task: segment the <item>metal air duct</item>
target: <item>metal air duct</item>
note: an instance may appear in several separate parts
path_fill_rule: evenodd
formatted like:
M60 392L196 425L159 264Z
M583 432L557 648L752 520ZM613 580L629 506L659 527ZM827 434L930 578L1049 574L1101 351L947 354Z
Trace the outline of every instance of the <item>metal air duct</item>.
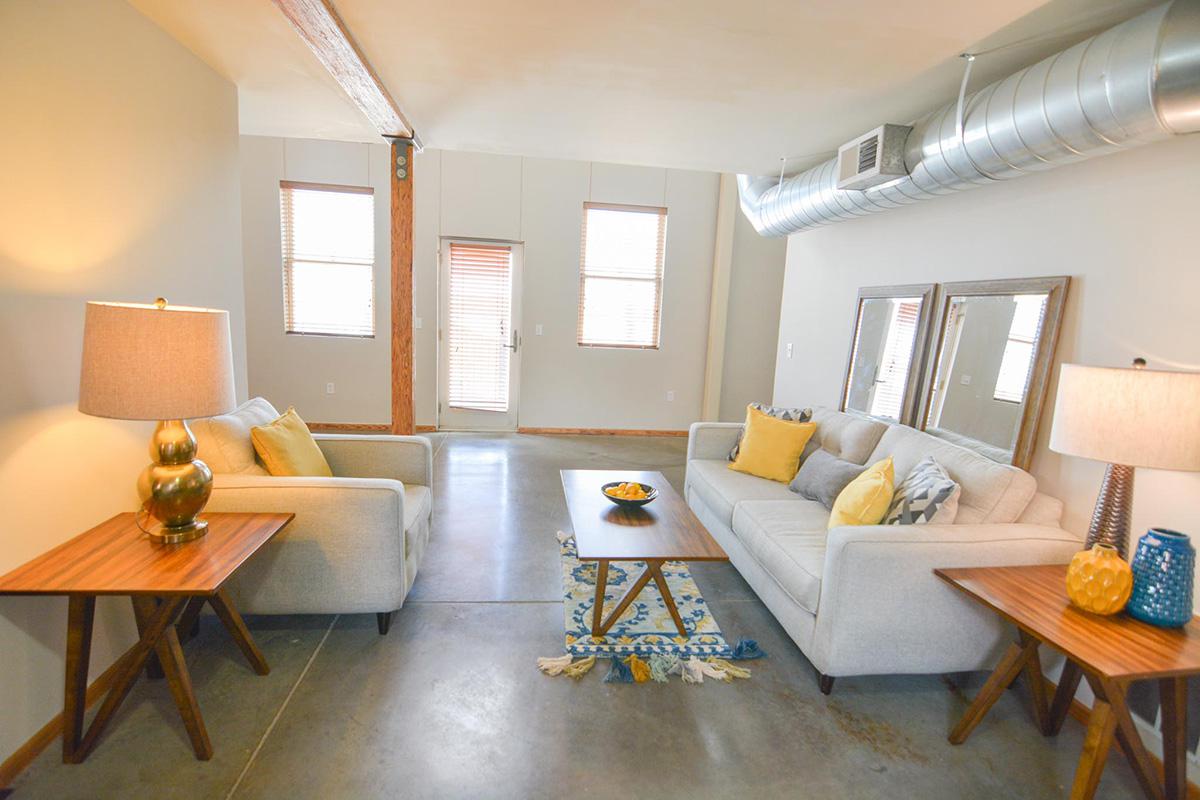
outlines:
M738 176L741 209L761 235L777 237L992 183L1183 134L1200 131L1200 0L1172 0L967 96L963 103L962 135L957 130L957 103L951 103L915 122L905 144L905 162L910 174L891 184L860 191L837 190L836 158L789 178Z

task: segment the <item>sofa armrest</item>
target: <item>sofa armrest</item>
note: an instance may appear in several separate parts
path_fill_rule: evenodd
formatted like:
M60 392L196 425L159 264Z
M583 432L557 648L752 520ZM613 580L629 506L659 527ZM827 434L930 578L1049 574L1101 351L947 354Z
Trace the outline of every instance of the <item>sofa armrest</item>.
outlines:
M726 459L743 427L742 423L696 422L689 427L687 459Z
M417 436L365 435L343 434L313 434L314 438L327 459L334 474L338 476L361 478L388 478L416 485L432 486L432 446L429 438Z
M818 658L832 674L898 673L927 671L922 665L958 663L961 669L976 669L989 665L1003 629L993 614L964 596L932 573L938 567L1006 566L1067 563L1084 544L1078 536L1056 527L1030 524L951 524L898 526L886 525L835 528L829 532L814 637Z
M371 478L281 477L235 474L217 474L207 511L262 511L293 512L296 518L287 526L235 575L230 587L241 610L246 613L346 613L368 611L383 612L399 608L404 598L405 553L403 524L405 496L403 484L395 480Z

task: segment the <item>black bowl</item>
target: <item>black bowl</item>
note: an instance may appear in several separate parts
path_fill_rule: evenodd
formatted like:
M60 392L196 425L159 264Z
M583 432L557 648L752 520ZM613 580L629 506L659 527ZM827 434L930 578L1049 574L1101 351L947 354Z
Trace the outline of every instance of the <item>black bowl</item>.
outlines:
M657 496L657 490L653 487L647 484L639 484L646 493L646 497L642 499L627 499L613 496L607 493L607 489L616 487L629 481L617 481L604 484L601 488L602 494L609 500L618 506L629 507L641 507L653 501Z

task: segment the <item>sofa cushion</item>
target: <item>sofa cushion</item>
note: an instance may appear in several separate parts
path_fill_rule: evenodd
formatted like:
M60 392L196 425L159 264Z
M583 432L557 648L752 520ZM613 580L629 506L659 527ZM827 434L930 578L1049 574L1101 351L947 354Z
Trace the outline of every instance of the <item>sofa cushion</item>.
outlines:
M802 502L800 498L789 490L786 484L771 481L730 470L726 460L714 460L694 459L688 462L686 479L688 487L697 494L725 525L731 527L735 505L744 500L756 500L779 499L794 502Z
M754 559L797 604L811 613L817 612L824 563L829 512L817 502L799 499L794 501L768 500L746 501L739 503L734 514L733 530Z
M198 446L197 457L204 461L214 473L227 474L235 473L267 475L267 471L257 459L250 432L252 427L269 424L281 415L265 398L255 397L228 414L189 421L189 425L196 437Z
M804 459L819 447L839 458L860 465L865 465L880 439L889 426L883 422L823 407L816 407L813 412L812 422L817 423L817 430L804 453Z
M877 460L892 455L897 479L902 481L919 462L932 455L952 479L962 487L955 523L1009 523L1017 520L1036 492L1036 481L1031 475L1013 466L998 463L972 451L906 426L892 425L881 438L871 458Z

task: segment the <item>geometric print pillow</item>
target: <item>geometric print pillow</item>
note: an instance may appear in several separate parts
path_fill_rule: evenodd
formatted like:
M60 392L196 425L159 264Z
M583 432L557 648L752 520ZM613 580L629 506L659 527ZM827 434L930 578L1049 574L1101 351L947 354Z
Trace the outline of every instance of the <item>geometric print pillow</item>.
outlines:
M942 524L952 523L956 516L961 489L960 485L953 481L933 457L927 457L916 465L896 490L884 523L892 525L923 524L937 523Z
M801 423L810 421L814 411L810 408L801 409L797 408L774 407L758 402L751 402L749 406L762 413L774 418ZM728 459L731 463L736 460L739 451L744 429L739 431L735 443L728 455Z

